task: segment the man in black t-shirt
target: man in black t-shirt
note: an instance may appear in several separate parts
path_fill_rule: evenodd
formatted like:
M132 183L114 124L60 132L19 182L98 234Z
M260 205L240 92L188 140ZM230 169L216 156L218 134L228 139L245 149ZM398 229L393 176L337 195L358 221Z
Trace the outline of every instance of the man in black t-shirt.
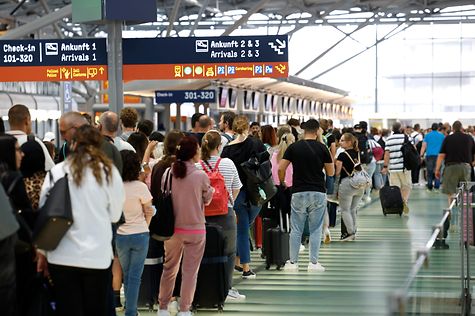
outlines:
M301 125L304 131L304 139L289 146L279 164L278 174L279 174L280 185L285 186L285 175L288 165L292 162L293 170L293 178L291 209L290 260L286 264L284 270L294 271L298 271L298 256L300 245L302 235L307 217L309 222L310 240L310 261L308 267L308 271L313 272L322 272L326 269L318 262L318 256L321 238L323 221L326 208L325 177L323 170L325 167L325 173L329 176L334 176L334 166L329 152L326 146L316 140L318 131L320 127L319 122L313 118Z
M475 143L472 136L463 133L461 121L455 121L452 126L454 133L446 137L443 142L437 159L435 173L435 178L440 179L440 171L443 160L445 162L444 177L442 187L442 192L448 195L448 201L450 205L458 186L461 181L465 182L470 181L472 164L475 157Z

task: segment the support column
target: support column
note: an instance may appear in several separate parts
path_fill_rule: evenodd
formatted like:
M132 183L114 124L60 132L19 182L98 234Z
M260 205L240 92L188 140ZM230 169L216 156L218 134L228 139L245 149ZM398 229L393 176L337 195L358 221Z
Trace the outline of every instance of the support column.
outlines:
M145 105L145 111L143 119L147 119L153 121L154 111L154 103L153 98L149 97L144 97L146 98L143 98Z
M176 109L176 113L175 128L181 130L181 104L178 104L177 102Z
M123 61L122 56L122 36L121 21L110 21L107 25L108 35L107 39L108 59L108 78L109 110L118 114L119 114L123 106L123 90L122 65Z

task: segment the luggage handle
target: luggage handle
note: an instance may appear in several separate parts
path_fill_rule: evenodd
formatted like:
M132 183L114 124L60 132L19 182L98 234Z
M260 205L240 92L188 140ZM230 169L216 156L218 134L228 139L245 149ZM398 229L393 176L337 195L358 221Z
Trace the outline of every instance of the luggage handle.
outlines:
M281 232L284 232L289 233L289 227L290 223L289 216L290 215L286 214L287 225L287 229L285 230L284 231L283 220L282 212L283 211L279 210L280 227Z

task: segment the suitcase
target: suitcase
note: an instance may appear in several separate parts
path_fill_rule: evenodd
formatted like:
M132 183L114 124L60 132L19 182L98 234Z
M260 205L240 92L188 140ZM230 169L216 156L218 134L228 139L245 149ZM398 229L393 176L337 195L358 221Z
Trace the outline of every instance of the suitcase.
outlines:
M289 248L289 239L290 235L288 231L284 231L283 226L283 217L280 212L280 226L273 228L268 229L266 232L267 237L269 242L266 246L266 270L270 269L270 266L274 264L276 265L278 270L285 265L286 261L290 259Z
M473 204L475 202L474 199L475 197L472 192L467 192L463 191L463 202L462 213L463 219L462 224L463 238L464 242L468 242L469 245L474 246L475 244L475 235L474 230L475 222L475 216L474 214L475 208Z
M403 210L403 201L401 193L400 188L396 186L385 186L381 188L379 194L383 213L386 217L387 214L399 214L401 217Z
M197 283L193 303L193 310L195 311L199 308L217 308L219 312L223 310L225 300L227 296L229 287L227 280L225 265L227 264L228 258L225 253L225 240L222 229L219 225L206 223L206 244L204 253L197 277Z
M278 227L278 223L273 219L269 218L263 218L262 221L263 243L262 241L262 253L261 257L264 258L266 257L268 252L270 251L268 246L270 241L269 238L271 236L266 233L269 229L273 228Z
M152 312L154 304L157 304L160 281L163 270L164 247L163 242L150 238L149 243L149 247L146 259L144 265L144 269L142 275L137 305L139 309L146 309Z

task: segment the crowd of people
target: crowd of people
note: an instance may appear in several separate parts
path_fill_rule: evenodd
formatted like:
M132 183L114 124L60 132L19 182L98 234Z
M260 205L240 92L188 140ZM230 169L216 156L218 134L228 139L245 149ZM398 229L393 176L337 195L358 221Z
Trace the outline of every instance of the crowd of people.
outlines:
M190 315L200 263L205 249L206 235L205 223L213 223L221 227L226 241L224 253L227 258L225 273L229 300L242 300L246 297L233 286L233 273L239 273L244 280L258 277L252 268L250 240L257 216L289 216L291 222L282 222L290 231L290 258L283 269L287 271L299 271L299 254L308 238L309 256L308 272L322 272L326 269L319 261L320 243L331 243L330 227L335 227L337 210L341 212L341 241L357 240L357 210L371 199L371 193L388 184L400 187L404 203L404 215L409 216L409 199L412 188L420 183L422 173L427 180L426 189L432 192L442 189L450 202L459 182L473 179L473 163L475 155L474 136L457 121L450 125L435 123L425 132L417 125L403 128L399 122L393 123L391 131L369 128L364 120L352 127L337 129L329 119L313 119L303 122L293 119L276 128L256 122L250 123L248 117L230 112L220 113L218 126L214 126L214 120L207 115L199 113L192 116L192 131L171 130L165 135L155 132L152 121L140 121L136 110L126 107L118 114L111 112L103 113L96 124L86 115L76 112L63 113L59 121L59 132L64 143L56 151L53 133L46 133L43 140L34 136L28 107L16 104L8 112L9 131L0 131L0 197L12 206L10 211L2 210L0 228L0 299L6 315L29 315L31 306L28 302L35 294L38 272L51 281L55 289L56 310L59 315L115 315L116 309L125 309L125 316L136 316L141 279L150 242L149 225L156 212L155 203L161 196L167 177L171 177L171 189L175 220L175 231L172 237L164 242L165 259L160 284L158 316L166 316L177 311L180 316ZM59 179L68 176L74 222L54 251L34 248L31 234L50 190ZM266 204L254 203L250 198L253 188L242 165L251 158L265 152L272 165L272 177L278 193ZM217 170L222 175L228 195L227 213L216 216L205 216L204 207L211 202L215 191L208 176L210 170ZM404 163L402 147L405 142L412 143L423 162L417 169L408 170ZM372 180L372 186L354 187L350 182L356 171L365 171ZM179 270L181 274L180 292L174 291ZM121 299L121 287L125 293L125 305Z

